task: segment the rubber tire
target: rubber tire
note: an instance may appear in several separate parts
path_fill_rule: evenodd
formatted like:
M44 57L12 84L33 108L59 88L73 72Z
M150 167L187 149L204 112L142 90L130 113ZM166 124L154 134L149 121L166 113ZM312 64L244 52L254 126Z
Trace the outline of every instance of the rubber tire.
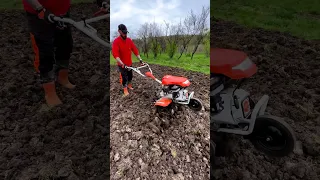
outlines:
M252 142L256 149L270 156L279 157L283 157L288 155L293 152L294 148L295 148L296 138L294 132L290 126L290 125L285 122L285 121L278 117L270 115L262 115L264 116L257 117L254 128L253 132L249 135L248 139ZM257 133L263 131L263 128L267 126L271 126L275 127L279 130L286 136L285 138L287 142L285 147L283 149L276 151L270 150L263 147L255 137Z
M189 104L188 103L189 108L195 111L199 111L202 110L202 104L200 100L196 98L191 98ZM200 104L198 105L200 106L196 107L191 106L192 102L193 101L198 101L196 102Z

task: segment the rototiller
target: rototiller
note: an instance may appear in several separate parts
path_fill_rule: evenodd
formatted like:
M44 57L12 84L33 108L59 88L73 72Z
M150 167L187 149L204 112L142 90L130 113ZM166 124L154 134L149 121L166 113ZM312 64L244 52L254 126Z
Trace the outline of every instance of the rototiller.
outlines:
M186 105L191 109L196 111L200 111L202 109L202 105L201 101L195 98L194 97L194 92L189 92L187 89L190 85L191 84L188 78L178 76L166 75L163 77L161 81L154 76L150 67L147 63L144 62L140 67L126 67L129 69L134 71L140 75L144 77L148 77L154 80L160 84L162 85L161 91L159 94L160 98L155 102L155 106L162 107L167 107L173 103L179 104ZM143 73L139 70L143 68L149 68L147 69L150 70L143 74Z
M225 137L226 133L241 135L250 140L257 149L268 155L277 156L285 156L293 151L296 142L294 133L290 126L283 120L278 117L272 116L265 113L268 104L269 96L265 94L256 104L251 98L249 93L243 89L239 89L240 85L243 83L244 79L249 78L257 72L257 67L244 52L233 50L223 49L219 49L211 49L211 62L210 66L211 75L210 80L211 88L210 92L211 120L211 151L214 152L219 153L218 147L225 149L223 146L227 143ZM236 81L237 85L234 86Z

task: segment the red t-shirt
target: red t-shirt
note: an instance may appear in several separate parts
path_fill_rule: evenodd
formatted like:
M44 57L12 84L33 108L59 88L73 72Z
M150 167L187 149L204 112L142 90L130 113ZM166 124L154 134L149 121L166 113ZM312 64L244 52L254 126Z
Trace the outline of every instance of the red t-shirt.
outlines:
M134 43L131 39L127 37L126 40L123 40L119 35L114 41L112 45L112 54L115 59L118 57L119 57L122 62L127 66L131 66L132 64L132 51L136 56L140 54L139 53L137 48ZM119 62L118 65L120 65Z
M68 11L70 7L71 1L72 0L38 0L41 5L46 9L50 11L55 15L58 16L65 15ZM25 10L30 13L34 14L38 13L32 8L32 6L27 3L26 0L23 0L23 5Z

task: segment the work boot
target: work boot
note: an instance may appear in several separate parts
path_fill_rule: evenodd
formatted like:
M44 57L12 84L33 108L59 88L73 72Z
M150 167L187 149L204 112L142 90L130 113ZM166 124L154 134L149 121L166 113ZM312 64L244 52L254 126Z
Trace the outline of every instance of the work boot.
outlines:
M66 88L71 89L75 88L75 85L71 84L68 78L68 69L61 69L58 74L58 83L65 87Z
M46 102L49 107L54 107L63 103L61 102L60 98L57 96L56 91L55 82L50 82L42 84L43 88L45 92L45 96Z
M133 88L131 83L129 83L128 86L129 89L131 90L135 89Z
M130 95L129 94L128 89L129 88L125 87L123 89L123 97Z

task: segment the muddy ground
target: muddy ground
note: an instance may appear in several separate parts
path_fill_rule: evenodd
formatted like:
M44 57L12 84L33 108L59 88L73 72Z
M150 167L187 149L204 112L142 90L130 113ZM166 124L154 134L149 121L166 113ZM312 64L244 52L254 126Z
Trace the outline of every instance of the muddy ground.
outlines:
M110 98L111 120L110 126L111 164L111 179L152 179L175 180L189 179L200 180L209 179L209 119L209 76L198 73L185 71L177 68L173 68L156 65L150 65L155 76L161 79L164 75L168 74L187 77L192 79L190 90L195 91L195 96L203 101L204 106L203 110L199 112L195 112L184 106L173 113L164 111L159 114L156 113L153 103L156 98L156 93L159 89L160 85L154 81L135 74L133 84L135 88L128 97L122 98L120 92L119 74L115 66L111 66L110 77L111 86L110 89ZM170 124L161 123L162 120L167 120Z
M220 168L215 170L214 175L217 179L228 179L233 180L237 179L292 180L300 179L309 180L314 180L319 179L320 171L320 83L320 46L319 41L306 41L289 35L284 33L272 32L260 29L250 29L231 22L220 21L215 19L211 19L211 42L214 47L237 49L245 51L257 65L259 69L257 74L248 81L244 88L250 91L256 100L264 94L270 95L270 103L267 110L271 114L282 117L293 127L298 139L302 144L296 153L282 159L270 158L256 151L249 142L239 138L235 138L233 145L232 156L220 159Z
M106 49L74 29L74 51L70 60L71 80L77 84L76 89L71 91L58 87L58 93L64 103L62 106L48 112L39 112L44 102L44 94L34 71L32 59L32 51L23 11L1 11L0 19L1 23L0 34L0 131L0 179L83 179L107 179L109 175L109 155L107 147L109 147L109 99L108 94L109 74L109 54ZM71 12L73 18L79 21L83 13L90 17L97 8L93 3L73 6ZM104 38L109 38L109 21L103 21L93 25Z

